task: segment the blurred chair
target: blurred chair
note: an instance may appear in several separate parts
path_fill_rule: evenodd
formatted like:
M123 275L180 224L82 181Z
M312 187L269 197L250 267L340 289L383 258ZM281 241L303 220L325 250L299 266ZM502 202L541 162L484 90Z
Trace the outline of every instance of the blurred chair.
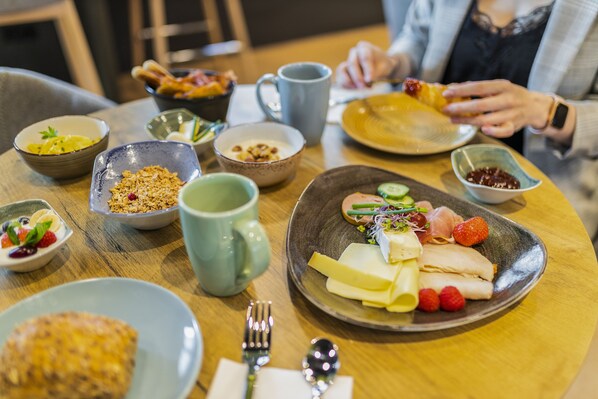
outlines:
M46 21L53 21L55 25L65 55L68 68L75 84L85 89L100 95L104 94L98 73L76 9L73 0L0 0L0 26L24 24Z
M151 40L152 45L153 57L157 62L168 68L173 64L180 63L226 55L238 55L244 71L252 76L254 69L254 63L251 51L251 44L240 0L221 0L224 5L233 40L225 41L220 21L220 16L216 0L199 0L205 20L176 24L168 24L166 15L168 2L164 0L148 0L150 27L144 28L143 0L129 0L129 19L133 65L139 65L146 59L144 41ZM209 43L200 48L170 51L169 38L180 35L194 34L196 33L207 33Z
M383 10L391 41L395 39L400 32L404 24L406 16L407 11L412 1L413 0L382 0Z
M0 154L11 148L15 136L25 127L31 124L50 117L65 115L86 114L116 105L114 102L73 85L45 75L30 71L5 67L0 67Z

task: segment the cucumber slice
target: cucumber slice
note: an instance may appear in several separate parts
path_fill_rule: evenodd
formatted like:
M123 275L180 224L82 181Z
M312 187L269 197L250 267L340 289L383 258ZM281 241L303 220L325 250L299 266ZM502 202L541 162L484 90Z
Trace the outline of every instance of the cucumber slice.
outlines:
M403 196L400 200L395 200L388 198L384 200L390 205L396 208L400 208L411 207L415 202L415 200L411 197L408 195Z
M379 185L377 191L379 195L386 199L399 200L409 193L409 187L399 183L384 183Z

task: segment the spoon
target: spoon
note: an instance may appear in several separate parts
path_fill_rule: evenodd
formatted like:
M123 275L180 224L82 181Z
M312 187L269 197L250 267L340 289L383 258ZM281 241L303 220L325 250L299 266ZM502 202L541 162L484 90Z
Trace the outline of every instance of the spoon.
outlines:
M303 374L307 382L312 385L312 393L313 399L319 399L325 393L329 386L333 384L333 381L340 366L338 355L338 347L328 339L322 338L314 338L311 342L309 350L302 362L303 370Z

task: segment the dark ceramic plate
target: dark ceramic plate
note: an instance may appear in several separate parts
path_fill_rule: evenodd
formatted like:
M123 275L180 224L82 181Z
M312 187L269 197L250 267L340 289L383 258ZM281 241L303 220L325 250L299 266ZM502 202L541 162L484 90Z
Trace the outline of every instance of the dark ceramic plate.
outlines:
M327 171L313 180L300 197L291 217L287 234L287 254L289 261L288 272L300 292L313 304L325 312L343 321L374 329L400 331L429 331L450 328L480 320L505 309L524 297L537 283L544 272L547 259L546 251L543 243L535 234L510 220L471 203L454 197L408 178L385 170L363 166L346 166ZM326 277L308 266L307 262L314 250L337 259L351 242L365 242L365 236L343 219L340 209L343 198L352 192L375 193L378 184L389 181L400 182L410 187L410 195L417 200L429 200L434 207L448 206L466 219L475 216L483 216L490 228L490 237L483 243L475 248L499 267L494 282L494 296L488 301L469 301L463 310L453 313L444 312L428 313L416 311L402 314L362 306L360 301L346 299L328 292L325 287Z

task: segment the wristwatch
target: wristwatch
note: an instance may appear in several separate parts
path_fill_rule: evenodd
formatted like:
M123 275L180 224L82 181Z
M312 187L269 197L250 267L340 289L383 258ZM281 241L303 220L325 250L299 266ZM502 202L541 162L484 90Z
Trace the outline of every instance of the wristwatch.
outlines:
M569 110L569 106L559 97L555 96L551 111L549 115L548 124L552 127L558 129L562 129L565 124Z

